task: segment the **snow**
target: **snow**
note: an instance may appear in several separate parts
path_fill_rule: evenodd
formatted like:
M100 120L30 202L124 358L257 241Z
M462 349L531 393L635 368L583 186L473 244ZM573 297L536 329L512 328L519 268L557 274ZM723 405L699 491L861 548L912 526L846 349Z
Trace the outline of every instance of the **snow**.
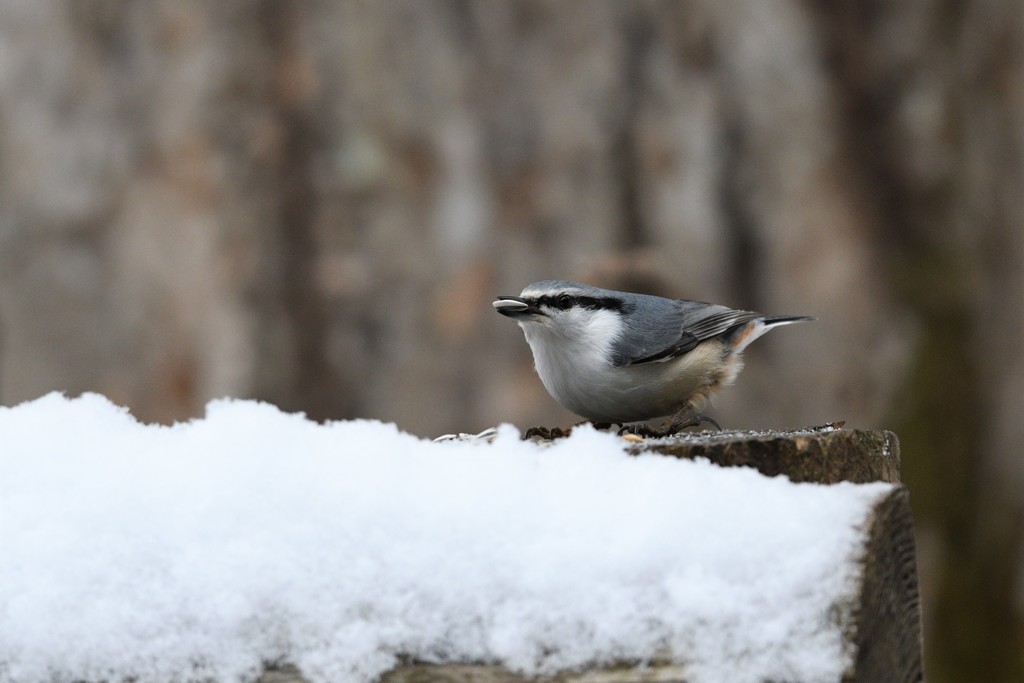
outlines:
M205 418L169 427L142 424L100 395L50 396L0 411L0 682L252 680L266 662L291 662L313 681L370 681L406 658L429 661L496 662L533 675L598 663L670 657L685 664L689 681L837 680L851 661L842 639L843 621L857 587L863 528L870 506L892 489L888 484L819 486L655 455L628 456L623 439L584 428L546 448L520 440L517 430L504 424L493 441L431 443L372 420L318 424L255 401L220 400L208 404Z

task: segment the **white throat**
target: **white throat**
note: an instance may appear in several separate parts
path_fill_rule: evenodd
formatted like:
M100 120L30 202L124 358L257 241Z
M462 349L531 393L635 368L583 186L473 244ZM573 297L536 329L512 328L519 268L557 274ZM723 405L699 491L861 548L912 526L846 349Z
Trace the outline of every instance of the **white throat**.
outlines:
M546 389L560 402L578 413L579 404L594 392L593 380L613 371L610 359L612 345L623 327L618 312L607 310L584 310L565 311L559 319L542 319L519 323L533 352L536 371Z

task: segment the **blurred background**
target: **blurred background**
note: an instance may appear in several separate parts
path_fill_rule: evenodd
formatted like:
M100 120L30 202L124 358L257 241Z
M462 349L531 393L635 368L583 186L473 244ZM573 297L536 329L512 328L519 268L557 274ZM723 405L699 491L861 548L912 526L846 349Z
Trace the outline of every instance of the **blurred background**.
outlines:
M52 390L101 392L147 421L171 422L202 415L206 401L219 396L254 397L321 419L379 418L422 436L481 429L497 423L564 425L574 420L543 391L519 329L490 308L491 298L553 276L782 314L816 314L818 323L777 330L747 351L747 368L711 414L728 427L797 427L844 419L850 427L895 430L903 442L904 474L917 520L929 681L1024 681L1024 5L1016 0L587 2L356 1L2 0L0 4L0 402L9 406Z

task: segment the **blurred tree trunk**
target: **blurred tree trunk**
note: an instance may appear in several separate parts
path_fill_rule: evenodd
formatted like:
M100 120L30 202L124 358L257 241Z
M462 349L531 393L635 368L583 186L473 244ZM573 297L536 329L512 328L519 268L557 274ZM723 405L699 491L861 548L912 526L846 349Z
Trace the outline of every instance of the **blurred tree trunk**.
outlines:
M920 322L914 365L894 411L905 446L906 479L915 496L915 506L925 541L925 571L932 573L926 627L932 658L929 680L1024 680L1024 503L1020 497L1024 468L1018 452L1024 440L1021 365L1024 360L1024 241L1019 225L1024 224L1024 100L1019 78L1024 74L1024 12L1019 4L978 3L971 5L868 5L850 1L837 13L835 5L823 5L818 16L836 39L831 61L843 93L847 137L861 185L871 190L866 198L878 219L876 242L894 293ZM912 27L912 34L892 30L894 26Z
M903 440L906 473L919 523L930 681L1005 680L1022 673L1024 594L1024 471L1018 450L1024 441L1024 192L1024 15L1015 0L967 3L795 2L489 2L109 1L0 3L0 398L7 405L52 390L101 391L147 420L171 421L199 414L206 400L221 395L259 397L317 418L376 417L421 434L477 430L499 421L551 424L573 420L542 389L519 331L491 311L489 300L540 278L563 277L820 319L816 324L774 333L752 348L738 386L723 393L717 417L728 426L778 427L845 419L854 427L896 426Z

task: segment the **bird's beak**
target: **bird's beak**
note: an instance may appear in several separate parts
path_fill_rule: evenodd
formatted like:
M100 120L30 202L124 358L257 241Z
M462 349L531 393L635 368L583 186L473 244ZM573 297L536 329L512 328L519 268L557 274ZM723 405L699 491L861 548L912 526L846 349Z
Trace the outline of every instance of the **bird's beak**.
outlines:
M498 313L511 318L529 318L542 314L538 307L518 297L506 296L500 296L492 304Z

